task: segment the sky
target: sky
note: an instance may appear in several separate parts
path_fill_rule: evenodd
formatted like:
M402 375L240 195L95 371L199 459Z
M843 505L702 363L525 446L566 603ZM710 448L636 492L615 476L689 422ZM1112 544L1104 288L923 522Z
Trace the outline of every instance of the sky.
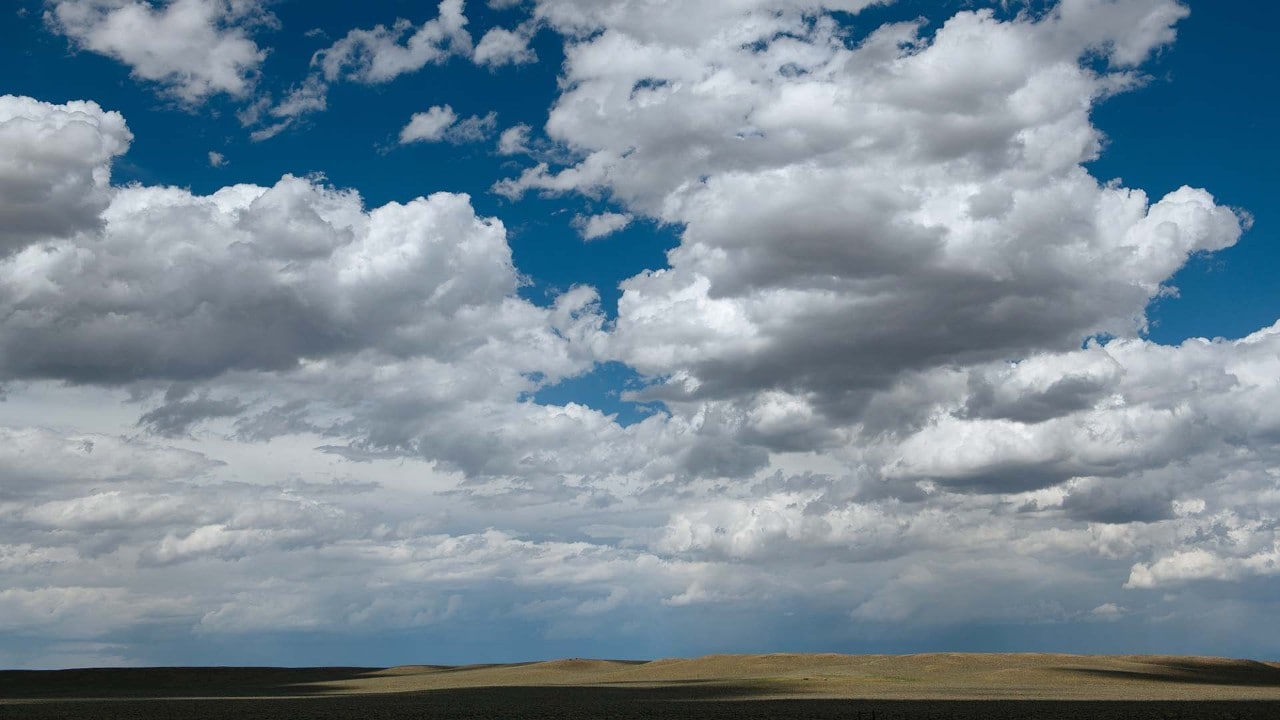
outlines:
M733 0L469 0L314 3L297 0L14 0L0 26L0 618L0 667L155 665L374 665L497 662L566 657L653 658L727 652L1035 651L1280 656L1280 320L1276 96L1265 85L1280 69L1271 39L1280 8L1203 0Z

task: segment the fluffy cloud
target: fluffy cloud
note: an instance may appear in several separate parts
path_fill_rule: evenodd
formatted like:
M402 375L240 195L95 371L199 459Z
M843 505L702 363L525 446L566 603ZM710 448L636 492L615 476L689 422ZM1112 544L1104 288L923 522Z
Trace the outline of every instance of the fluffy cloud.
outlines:
M496 67L525 64L537 61L537 55L529 45L534 28L530 25L524 25L514 30L508 30L504 28L493 28L486 32L474 49L472 59L476 64Z
M608 212L597 215L589 216L575 216L574 225L579 231L584 239L589 241L599 239L620 231L624 229L632 223L633 216L629 214Z
M224 93L238 98L250 94L266 54L249 36L249 29L274 21L257 0L172 0L160 6L129 0L50 0L45 18L52 29L70 38L78 47L116 59L129 66L134 77L156 83L183 103L199 104L216 94Z
M326 80L348 79L366 83L380 83L389 81L402 74L416 71L430 63L442 63L455 54L468 55L472 52L472 39L466 29L467 19L463 14L464 0L441 0L438 9L438 16L416 28L409 20L399 19L390 29L380 24L371 29L355 29L326 49L318 53L312 63L322 68Z
M424 112L414 114L408 124L400 131L400 144L423 141L432 142L443 139L446 130L456 122L457 116L450 106L435 106Z
M19 252L0 263L0 302L6 317L1 340L5 376L62 378L85 382L123 382L141 378L204 379L232 369L291 369L306 361L376 346L392 354L449 357L489 338L486 332L519 306L503 309L517 282L501 223L476 217L466 197L443 194L365 212L357 195L287 176L273 187L231 186L205 198L172 188L133 187L118 190L105 214L103 234L82 240L60 240Z
M1020 396L1009 405L1009 415L1024 415L1024 419L972 417L968 410L977 398L987 395L988 380L978 380L976 393L948 408L945 404L931 421L899 443L885 474L891 477L925 478L944 483L1003 489L1031 489L1056 485L1072 478L1117 478L1166 467L1202 454L1228 452L1233 445L1264 453L1269 438L1280 431L1280 421L1269 408L1280 389L1269 373L1276 371L1277 326L1232 343L1193 340L1173 349L1138 340L1122 340L1061 355L1038 357L993 373L1009 377L1002 387ZM1158 493L1176 491L1167 478L1155 487L1130 486L1109 491L1095 485L1078 486L1067 499L1067 508L1087 515L1113 504L1119 512L1128 493L1149 512L1159 512ZM1046 393L1039 392L1049 366L1057 366L1049 394L1065 386L1082 392L1069 393L1050 418L1043 417ZM1079 382L1093 373L1093 382Z
M58 106L24 97L0 95L0 259L40 239L72 236L77 232L91 230L100 225L100 214L111 200L110 175L112 160L126 151L133 138L119 112L106 112L95 103L80 101Z
M1100 184L1081 166L1098 154L1101 136L1088 120L1092 103L1137 82L1127 67L1173 37L1170 26L1185 10L1174 2L1135 0L1107 5L1115 23L1097 24L1075 1L1042 16L1000 20L989 10L958 13L927 39L916 22L882 27L851 48L835 21L792 11L742 11L751 20L712 36L688 35L627 4L541 3L540 17L584 39L569 45L564 92L551 112L546 131L583 159L556 172L541 164L496 187L513 197L527 190L609 192L632 211L684 226L681 245L669 254L670 268L626 280L614 340L616 358L666 382L653 398L725 399L781 391L810 402L832 422L846 422L903 373L1069 348L1094 335L1132 336L1145 327L1144 308L1190 255L1231 246L1240 235L1242 220L1203 191L1183 188L1153 203L1142 191ZM1080 62L1095 51L1110 59L1113 69L1098 71Z
M456 144L478 142L490 137L496 128L497 118L496 112L491 112L483 116L472 116L459 120L456 114L449 105L433 107L424 112L414 114L409 122L400 132L399 141L401 145L417 142L433 142L446 141Z
M517 298L519 280L501 222L476 216L466 196L443 193L368 210L355 192L336 190L316 180L287 176L271 187L236 185L203 197L177 188L134 186L103 191L108 203L91 230L26 246L0 261L0 375L5 381L48 380L131 386L145 398L163 388L160 402L142 411L140 425L164 435L182 436L201 423L222 418L239 419L238 433L251 439L319 428L360 445L420 453L481 475L519 476L535 447L561 444L546 433L581 434L587 426L607 430L612 422L596 411L565 409L563 422L547 422L556 412L517 400L524 394L592 367L602 326L592 289L573 289L546 309ZM116 122L83 130L105 147L128 134L118 116L102 115ZM81 107L31 105L54 117ZM538 461L554 477L558 453ZM497 424L486 433L476 422Z
M500 135L497 150L499 155L509 156L528 152L529 137L532 128L524 124L520 124L504 130Z

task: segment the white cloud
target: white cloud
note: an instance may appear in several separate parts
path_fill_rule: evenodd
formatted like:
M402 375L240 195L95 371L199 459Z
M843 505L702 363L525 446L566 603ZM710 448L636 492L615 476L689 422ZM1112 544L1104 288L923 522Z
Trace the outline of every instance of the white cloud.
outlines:
M680 27L631 3L579 4L563 0L539 3L538 16L582 39L569 45L562 93L547 122L547 133L583 159L556 172L541 164L495 187L512 198L527 190L609 194L632 212L684 227L681 245L669 254L671 268L624 281L613 356L653 377L670 378L651 398L744 398L760 391L805 395L831 423L855 419L870 396L906 373L1074 347L1091 334L1134 335L1145 326L1144 308L1190 255L1234 244L1243 221L1202 190L1183 188L1153 203L1141 191L1101 185L1082 166L1098 154L1101 136L1088 119L1093 102L1134 84L1127 69L1098 73L1080 63L1096 49L1128 47L1115 62L1123 65L1169 40L1180 5L1154 0L1115 3L1117 23L1099 27L1073 11L999 22L990 11L960 12L926 40L915 23L884 26L853 48L829 18L810 23L796 7L773 13L756 7L695 10L746 17L722 34L699 34L696 20L682 17Z
M632 223L633 218L632 214L607 212L591 216L576 216L573 221L574 227L578 229L583 238L588 241L599 239L623 230Z
M258 142L267 140L296 125L310 115L325 111L328 106L328 84L319 73L313 72L301 83L291 88L280 101L274 103L271 94L265 94L237 112L237 117L245 127L258 127L250 133L251 141Z
M497 120L497 112L491 112L483 116L471 116L461 120L449 105L431 107L427 111L413 114L409 123L401 130L399 137L400 145L416 142L432 142L447 141L454 144L462 144L482 141L490 137L496 128Z
M364 83L383 83L403 74L416 71L430 63L443 63L454 55L470 55L473 41L466 29L463 0L442 0L438 7L438 16L416 28L408 20L400 19L390 28L380 24L371 29L355 29L326 49L316 54L313 63L322 69L326 80L348 79Z
M20 428L0 427L0 457L4 460L6 484L0 497L39 497L43 491L57 492L59 483L117 483L143 479L171 480L195 477L216 468L218 464L201 454L169 447L156 447L144 442L124 440L117 437L95 434L65 434L50 429L28 427Z
M0 261L0 303L6 320L0 330L4 377L54 377L112 383L159 377L178 379L212 378L230 370L289 370L324 358L378 347L395 358L433 356L446 363L467 347L482 348L505 323L511 332L533 338L524 322L545 323L547 315L514 299L518 281L500 222L475 216L466 196L440 194L366 211L358 195L287 176L273 187L229 186L207 197L172 188L136 186L113 190L109 205L95 222L102 230L28 246ZM108 135L71 113L97 109L89 106L33 106L54 118L72 118L104 156L119 151L129 135L117 115L102 115ZM79 171L105 181L106 165ZM88 152L75 162L106 162Z
M296 118L307 114L324 111L327 106L327 86L319 77L314 75L309 77L300 85L292 89L280 103L272 107L269 112L271 116L282 118Z
M1110 622L1118 620L1128 613L1127 609L1115 603L1105 603L1093 609L1090 613L1101 621Z
M148 617L165 612L171 604L151 597L132 595L121 588L72 587L45 587L33 589L11 588L0 590L0 632L11 631L38 632L56 637L73 638L96 637L113 629L141 621Z
M70 38L80 48L116 59L129 66L133 77L157 83L181 102L198 105L217 93L243 98L251 92L266 54L248 35L254 26L275 22L257 0L171 0L159 6L131 0L51 0L45 18L52 29Z
M527 153L529 149L529 138L531 127L523 123L504 130L500 135L497 150L499 155L507 156Z
M476 64L494 67L532 63L537 61L537 55L529 45L535 26L527 25L511 30L496 27L487 31L475 48L472 58Z
M451 107L447 106L434 106L425 112L415 113L408 124L400 132L400 143L405 144L422 141L431 142L442 140L450 126L458 119Z
M227 163L226 157L221 153L214 151L208 151L208 162L210 166L216 168L225 166Z
M65 237L98 227L101 214L113 196L110 181L112 160L126 151L133 139L120 113L104 111L97 103L79 101L57 106L25 97L0 95L0 202L0 258L41 240Z

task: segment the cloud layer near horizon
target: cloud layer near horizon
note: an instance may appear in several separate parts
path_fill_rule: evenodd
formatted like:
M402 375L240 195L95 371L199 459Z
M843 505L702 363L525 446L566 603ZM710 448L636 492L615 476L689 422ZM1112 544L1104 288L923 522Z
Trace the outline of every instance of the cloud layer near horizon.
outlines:
M205 196L175 187L110 184L111 168L133 139L123 117L90 101L56 104L7 95L0 104L0 303L0 380L7 394L0 446L0 638L0 664L145 662L132 634L156 625L206 638L270 631L343 633L472 626L489 618L535 625L550 638L641 634L645 616L727 608L742 618L806 612L849 624L842 637L965 625L1127 623L1129 635L1200 621L1209 634L1268 616L1267 593L1232 595L1231 611L1206 612L1224 587L1273 582L1280 571L1280 323L1239 340L1160 345L1143 338L1147 308L1190 257L1235 245L1250 219L1190 186L1159 198L1093 177L1085 166L1104 146L1089 116L1097 101L1140 85L1142 63L1171 42L1187 8L1171 0L1064 0L1042 15L962 11L928 35L920 22L888 24L854 41L830 11L858 12L871 2L707 2L677 14L629 1L538 0L526 21L564 35L564 76L535 154L527 126L501 149L527 166L494 187L514 200L529 192L606 197L622 211L581 218L584 235L601 238L641 218L682 228L668 266L627 279L615 318L603 314L594 288L573 287L543 306L524 300L502 220L478 216L466 195L444 193L368 208L356 190L287 175L271 186L231 185ZM173 3L146 23L202 8L239 59L187 73L115 36L132 4L61 1L50 5L57 29L186 100L247 92L258 52L235 21L265 22L255 3ZM461 3L445 2L427 24L354 31L317 58L325 81L382 82L472 47ZM632 395L665 408L631 426L584 404L538 404L533 394L613 361L646 378ZM450 122L411 121L406 141L445 139ZM715 649L711 634L688 647Z

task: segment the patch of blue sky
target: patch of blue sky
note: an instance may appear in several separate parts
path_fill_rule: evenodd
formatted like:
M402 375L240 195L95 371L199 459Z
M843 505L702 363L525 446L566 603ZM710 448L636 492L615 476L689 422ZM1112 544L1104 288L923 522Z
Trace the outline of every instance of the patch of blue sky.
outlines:
M1127 186L1145 189L1155 200L1184 184L1207 188L1221 203L1245 210L1255 222L1234 248L1195 258L1171 280L1179 295L1159 299L1149 308L1152 340L1172 345L1190 337L1240 338L1273 323L1280 314L1280 214L1276 200L1280 193L1280 95L1272 89L1280 67L1273 34L1280 23L1280 7L1273 3L1238 4L1202 1L1190 3L1192 16L1178 25L1179 38L1145 69L1151 78L1144 88L1108 99L1094 113L1094 123L1109 136L1102 157L1089 168L1102 181L1120 177Z
M541 389L532 396L533 401L547 405L565 405L571 402L585 404L608 415L614 415L617 422L625 427L643 420L656 412L661 412L661 404L632 402L626 399L628 392L643 389L649 382L628 365L616 362L598 364L591 372Z

